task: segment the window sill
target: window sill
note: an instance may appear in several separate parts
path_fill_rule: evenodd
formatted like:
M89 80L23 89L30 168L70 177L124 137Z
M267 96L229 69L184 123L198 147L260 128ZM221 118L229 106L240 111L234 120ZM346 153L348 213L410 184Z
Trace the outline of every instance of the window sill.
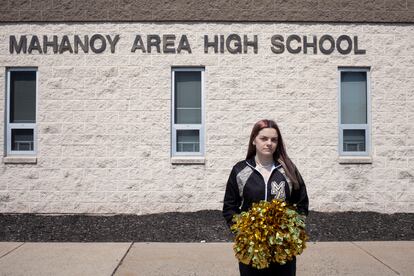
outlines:
M196 157L192 156L186 157L182 156L184 157L171 157L171 164L177 164L175 165L184 164L205 164L205 158L203 157Z
M371 164L372 162L372 157L370 156L339 156L338 158L338 162L341 164Z
M3 157L3 163L6 164L36 164L37 162L37 157L35 156L25 156L21 155L23 156L9 156Z

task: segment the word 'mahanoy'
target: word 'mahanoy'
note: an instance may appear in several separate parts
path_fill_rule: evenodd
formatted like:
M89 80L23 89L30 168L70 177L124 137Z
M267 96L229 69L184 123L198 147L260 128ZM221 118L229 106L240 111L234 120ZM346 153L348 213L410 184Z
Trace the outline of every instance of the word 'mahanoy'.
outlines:
M77 54L80 50L87 54L90 48L93 53L101 53L105 51L108 43L110 47L111 53L115 53L115 47L121 37L118 34L113 37L109 35L94 34L90 37L86 35L82 37L78 35L71 37L64 35L60 38L56 35L54 35L50 38L45 35L40 39L34 34L29 41L26 35L22 35L18 42L15 36L10 36L9 47L10 53L16 52L18 54L22 52L30 54L35 51L41 54L47 54L50 47L54 54L68 52Z

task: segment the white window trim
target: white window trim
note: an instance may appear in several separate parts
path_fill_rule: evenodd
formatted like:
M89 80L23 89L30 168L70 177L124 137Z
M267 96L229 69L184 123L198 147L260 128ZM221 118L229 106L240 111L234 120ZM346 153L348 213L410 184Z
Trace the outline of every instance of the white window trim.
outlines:
M338 67L338 92L337 90L338 97L338 106L339 114L338 118L339 142L338 148L339 156L349 156L362 157L371 156L371 94L370 67ZM367 91L367 124L341 124L341 87L341 72L362 72L366 73ZM348 129L353 130L364 129L366 134L365 137L365 151L363 152L343 151L343 132Z
M37 68L30 67L26 67L12 68L7 68L7 82L6 105L6 150L7 156L24 156L22 155L32 156L37 154L37 126L38 102L38 72ZM36 89L35 116L35 123L10 123L10 98L11 72L15 72L17 71L32 71L36 72ZM33 151L15 151L11 150L11 137L12 129L33 129Z
M172 93L171 96L172 100L171 113L171 157L189 157L187 156L201 157L205 156L205 101L204 97L205 91L205 82L204 77L205 67L172 67L172 76L171 89ZM201 124L175 124L175 72L179 72L177 71L186 72L193 71L197 72L201 72ZM176 146L177 132L179 130L199 130L200 140L199 152L177 152Z

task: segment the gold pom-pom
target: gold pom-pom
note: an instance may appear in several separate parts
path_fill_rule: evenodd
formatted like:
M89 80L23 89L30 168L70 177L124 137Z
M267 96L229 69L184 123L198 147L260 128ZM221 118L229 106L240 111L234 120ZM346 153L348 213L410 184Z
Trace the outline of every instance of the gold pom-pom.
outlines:
M304 217L297 213L294 206L288 206L285 201L277 200L270 202L262 201L253 204L250 210L234 216L231 230L236 234L234 248L236 258L242 263L261 269L269 267L270 263L273 262L284 264L288 261L292 260L294 256L301 254L306 247L306 243L308 237L305 231L305 226Z

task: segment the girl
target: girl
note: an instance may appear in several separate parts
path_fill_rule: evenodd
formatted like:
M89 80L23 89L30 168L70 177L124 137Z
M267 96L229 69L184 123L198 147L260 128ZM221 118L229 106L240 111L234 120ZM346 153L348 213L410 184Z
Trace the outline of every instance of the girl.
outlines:
M253 128L250 137L246 159L235 164L231 172L227 183L224 200L223 211L223 215L228 225L231 226L233 215L237 214L243 211L248 211L253 203L263 200L270 201L274 199L280 199L292 204L296 204L298 212L303 215L308 215L308 198L304 182L298 170L288 156L286 152L280 131L276 123L271 120L261 120L256 123ZM296 259L295 259L283 265L276 263L272 263L269 268L263 269L257 269L239 262L240 276L265 275L296 275Z

